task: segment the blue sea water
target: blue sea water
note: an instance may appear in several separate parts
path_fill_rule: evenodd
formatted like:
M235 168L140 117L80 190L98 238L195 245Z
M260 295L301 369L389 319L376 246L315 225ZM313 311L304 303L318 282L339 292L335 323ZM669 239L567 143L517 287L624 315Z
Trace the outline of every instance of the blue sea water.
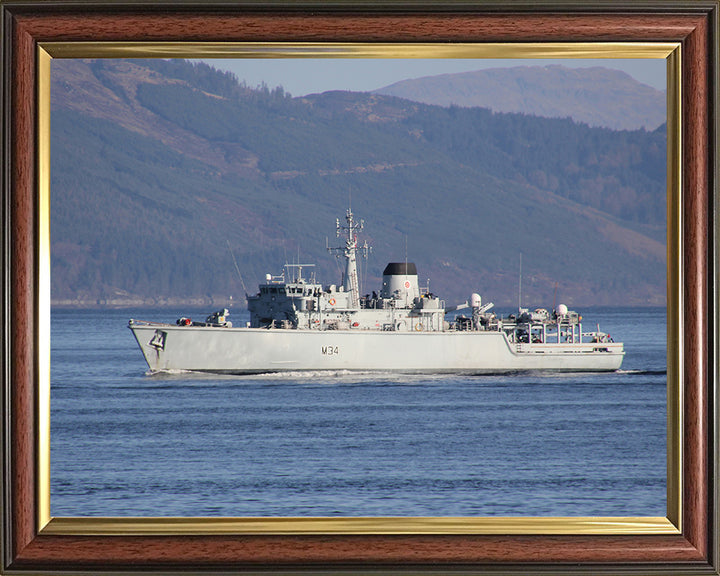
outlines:
M583 310L586 328L598 324L626 346L626 357L621 371L608 374L519 374L488 376L433 376L366 373L325 373L248 376L220 376L195 374L151 375L127 325L128 318L173 321L195 310L53 310L51 352L51 513L55 516L666 516L666 312L664 308L600 309Z

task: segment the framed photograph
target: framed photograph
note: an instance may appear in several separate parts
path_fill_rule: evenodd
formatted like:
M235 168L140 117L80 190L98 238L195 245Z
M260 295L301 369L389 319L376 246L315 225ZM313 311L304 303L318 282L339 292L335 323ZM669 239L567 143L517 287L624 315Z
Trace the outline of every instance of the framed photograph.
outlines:
M159 570L165 572L395 572L614 573L630 570L657 572L718 573L717 492L717 359L716 176L717 2L666 2L661 9L654 5L548 3L528 8L522 5L421 4L401 7L390 4L193 4L9 2L2 3L3 37L3 288L4 468L3 569L11 573L67 571L123 572ZM667 467L665 516L626 515L536 516L529 501L525 513L485 515L481 506L462 508L431 508L429 514L301 514L263 513L263 506L239 517L223 513L123 515L97 505L97 513L55 516L51 507L50 296L50 162L51 121L51 62L73 59L104 62L133 58L316 59L369 59L652 58L667 63L667 205L665 209L667 274ZM269 97L284 99L284 94L264 88ZM357 196L347 203L362 206Z

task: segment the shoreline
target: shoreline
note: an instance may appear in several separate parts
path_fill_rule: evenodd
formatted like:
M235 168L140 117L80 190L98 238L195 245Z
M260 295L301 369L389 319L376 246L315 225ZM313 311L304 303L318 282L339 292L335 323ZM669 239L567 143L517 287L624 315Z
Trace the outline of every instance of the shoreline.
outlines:
M51 308L62 309L111 309L134 308L155 308L200 307L224 308L233 309L238 303L245 309L246 303L244 298L238 301L224 297L182 298L138 298L99 298L51 299Z
M151 309L196 308L216 309L225 308L245 311L247 307L246 300L238 301L221 298L125 298L123 299L63 299L51 300L51 308L67 310L118 309ZM616 306L605 304L586 305L582 304L573 306L579 309L614 308L622 309L631 308L667 308L667 303L646 302L648 303L632 303L621 306ZM514 308L511 306L496 306L497 309Z

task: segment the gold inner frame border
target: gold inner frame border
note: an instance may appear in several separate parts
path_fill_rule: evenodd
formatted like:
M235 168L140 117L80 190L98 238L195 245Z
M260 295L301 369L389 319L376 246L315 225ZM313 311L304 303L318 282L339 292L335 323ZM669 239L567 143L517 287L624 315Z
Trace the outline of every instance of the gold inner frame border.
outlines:
M313 43L45 42L38 45L38 218L38 388L37 392L38 432L37 458L38 532L49 535L274 535L322 534L345 535L372 534L416 534L421 535L458 534L557 535L565 534L609 535L681 534L682 488L683 384L681 380L683 355L679 336L683 318L682 296L681 147L681 44L664 42L517 43L397 44L369 43ZM56 58L449 58L489 58L502 59L525 58L661 58L667 61L667 379L667 517L326 517L290 518L209 517L52 517L50 509L50 124L50 85L51 61Z

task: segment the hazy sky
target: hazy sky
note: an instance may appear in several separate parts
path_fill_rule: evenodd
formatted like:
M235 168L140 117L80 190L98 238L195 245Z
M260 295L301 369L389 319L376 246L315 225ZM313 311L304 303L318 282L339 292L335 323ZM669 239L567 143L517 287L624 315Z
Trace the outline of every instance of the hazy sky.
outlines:
M500 68L520 66L559 64L569 67L582 67L601 66L622 70L641 82L664 91L666 87L666 61L662 59L560 59L556 60L542 59L338 59L331 58L320 59L269 59L204 59L203 61L219 69L230 71L252 88L264 83L270 88L281 86L295 97L332 90L371 91L401 80L439 74L472 71L487 68Z

